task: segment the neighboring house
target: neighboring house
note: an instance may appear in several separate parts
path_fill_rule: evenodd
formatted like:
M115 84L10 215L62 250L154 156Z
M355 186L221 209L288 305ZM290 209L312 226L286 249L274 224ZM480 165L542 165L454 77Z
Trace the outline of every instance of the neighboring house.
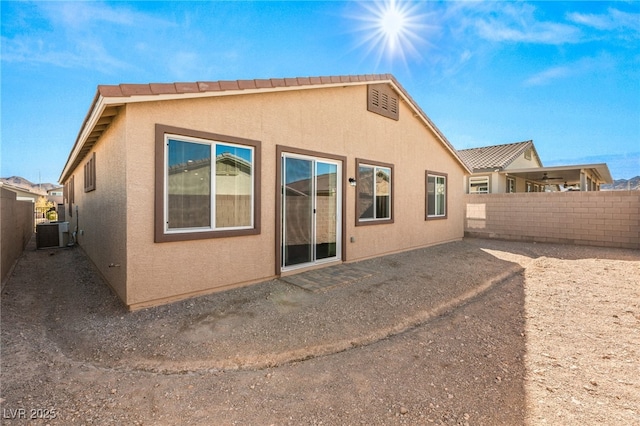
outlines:
M40 192L35 192L26 188L9 184L8 183L0 182L0 187L6 189L15 193L16 195L16 200L21 201L27 201L31 202L35 204L40 197L44 196L44 194Z
M47 190L47 200L51 202L56 206L60 205L58 204L63 204L63 187L61 186L57 187Z
M452 146L391 74L162 84L125 84L117 86L100 86L59 179L64 185L66 218L78 242L128 308L134 309L253 283L320 266L327 266L461 239L464 235L463 179L470 171Z
M600 190L600 185L612 183L612 178L606 164L593 164L544 167L536 150L532 140L522 142L459 150L459 155L473 172L466 179L466 193L502 193L525 192L566 191L572 190L595 191Z

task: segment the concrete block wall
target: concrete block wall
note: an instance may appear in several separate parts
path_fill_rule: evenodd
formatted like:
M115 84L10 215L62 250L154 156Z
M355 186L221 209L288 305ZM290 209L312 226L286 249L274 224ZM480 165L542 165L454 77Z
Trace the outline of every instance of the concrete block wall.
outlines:
M547 242L640 249L640 191L601 191L599 192L561 192L539 193L485 194L465 194L465 236L543 242Z
M0 218L1 240L0 249L0 267L1 285L3 288L9 274L18 258L21 256L26 246L32 237L34 232L34 204L29 201L20 201L16 199L16 193L1 187L0 194Z

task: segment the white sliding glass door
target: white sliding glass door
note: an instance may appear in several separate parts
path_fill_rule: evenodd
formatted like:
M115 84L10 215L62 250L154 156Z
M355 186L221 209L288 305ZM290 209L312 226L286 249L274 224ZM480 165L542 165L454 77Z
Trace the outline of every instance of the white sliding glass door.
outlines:
M282 248L282 269L289 269L338 259L341 251L341 184L342 180L341 163L325 159L291 154L283 154L282 159Z

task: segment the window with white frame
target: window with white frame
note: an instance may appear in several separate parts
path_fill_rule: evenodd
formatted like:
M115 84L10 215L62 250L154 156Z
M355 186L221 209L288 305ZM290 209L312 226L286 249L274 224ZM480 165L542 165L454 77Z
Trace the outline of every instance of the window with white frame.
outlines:
M516 191L516 183L515 178L509 177L507 177L507 193L515 193Z
M389 223L392 219L392 182L393 166L389 164L375 163L361 160L357 160L357 189L358 196L356 202L358 224Z
M469 177L469 194L476 194L489 193L489 177L485 176L486 177Z
M156 156L161 155L162 167L162 176L156 175L156 209L160 208L161 222L156 219L156 242L254 234L260 232L256 224L258 199L256 199L258 142L228 136L171 128L159 125L156 134L156 144L161 140L162 146L157 146Z
M426 219L439 218L445 218L447 215L447 174L427 172L427 198L426 202L427 208L427 212Z

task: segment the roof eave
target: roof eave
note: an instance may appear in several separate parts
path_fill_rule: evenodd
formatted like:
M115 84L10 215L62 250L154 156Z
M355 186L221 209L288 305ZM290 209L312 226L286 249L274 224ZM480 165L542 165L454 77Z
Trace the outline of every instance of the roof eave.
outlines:
M98 105L102 104L104 99L98 90L95 95L88 112L84 119L71 151L70 152L64 167L59 178L59 183L64 183L72 170L69 169L71 165L77 157L83 145L83 139L86 139L88 123L98 121L95 119L96 113L99 109Z

